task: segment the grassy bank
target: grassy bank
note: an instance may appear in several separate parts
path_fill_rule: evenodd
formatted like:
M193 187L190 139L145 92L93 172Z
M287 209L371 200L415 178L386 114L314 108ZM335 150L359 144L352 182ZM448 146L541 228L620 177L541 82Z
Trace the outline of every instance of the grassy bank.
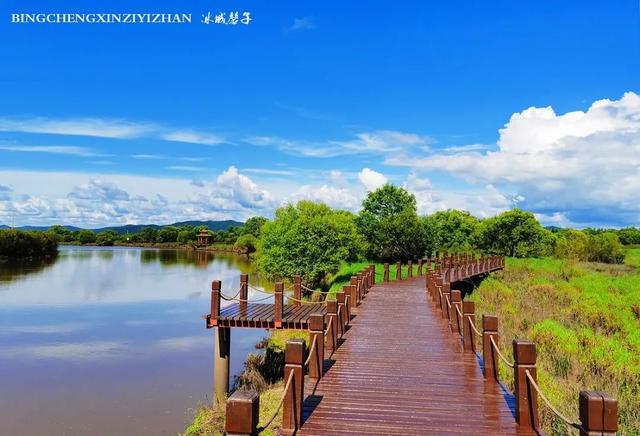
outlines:
M52 236L42 232L23 231L12 229L2 229L0 232L0 259L38 259L52 257L57 254L57 245L56 241Z
M498 314L500 320L501 348L506 355L511 356L511 339L516 338L529 338L538 346L538 371L539 383L547 396L562 412L571 417L578 417L578 393L580 389L605 390L619 400L621 434L640 434L640 272L640 249L628 250L626 265L609 265L594 263L574 263L552 259L508 259L506 270L494 274L483 282L470 298L476 302L478 313ZM542 405L540 410L543 426L550 434L566 434L568 429ZM501 377L512 388L513 374L502 366Z

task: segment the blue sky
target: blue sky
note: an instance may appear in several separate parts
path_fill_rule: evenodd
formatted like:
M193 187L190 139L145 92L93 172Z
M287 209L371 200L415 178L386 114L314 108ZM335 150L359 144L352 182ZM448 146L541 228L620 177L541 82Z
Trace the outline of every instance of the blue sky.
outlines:
M448 208L462 208L487 217L516 205L533 210L546 225L640 225L640 10L638 0L625 1L385 2L280 1L138 2L76 2L75 6L32 1L3 2L0 30L0 222L14 225L64 223L88 226L195 219L246 218L255 214L268 215L282 203L306 198L357 211L363 195L388 180L415 193L422 214ZM11 24L11 13L165 12L192 13L193 23L184 25ZM202 25L202 13L251 12L250 25Z

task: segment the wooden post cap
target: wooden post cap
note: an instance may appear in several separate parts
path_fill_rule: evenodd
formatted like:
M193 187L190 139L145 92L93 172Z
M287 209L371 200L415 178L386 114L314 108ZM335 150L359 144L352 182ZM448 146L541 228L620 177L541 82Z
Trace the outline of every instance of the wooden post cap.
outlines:
M326 310L328 314L333 314L337 313L337 301L335 300L327 300L326 303Z
M345 293L341 291L336 293L336 301L339 303L337 304L341 304L345 303Z
M304 348L305 346L305 340L298 338L294 339L290 339L286 342L285 353L285 364L303 365L305 358Z
M617 401L604 392L594 391L581 391L579 395L579 415L583 431L588 434L591 432L603 432L612 433L618 431L618 406Z
M358 280L358 277L356 276L351 276L350 281L352 285L356 285Z
M240 282L243 283L247 283L248 281L248 274L244 273L240 275Z
M466 314L471 314L475 313L475 303L472 301L464 301L463 304L463 313Z
M535 365L536 361L536 350L535 343L527 340L518 339L514 339L512 343L513 347L513 354L516 365Z
M251 391L235 391L227 400L225 415L225 431L229 434L251 435L256 434L256 427L258 426L259 414L259 396L257 392Z
M298 284L299 282L300 284L302 279L301 275L294 275L294 283Z
M284 283L282 282L276 282L275 285L275 292L277 292L282 293L284 289Z
M215 280L213 281L212 282L212 291L220 291L221 289L221 281L219 280Z
M309 329L315 331L320 331L324 329L324 315L319 313L315 313L310 315L308 321Z
M451 290L451 301L452 303L461 301L461 294L460 290Z
M486 315L482 315L482 326L484 331L497 331L498 329L498 317L495 315L488 315L484 314Z

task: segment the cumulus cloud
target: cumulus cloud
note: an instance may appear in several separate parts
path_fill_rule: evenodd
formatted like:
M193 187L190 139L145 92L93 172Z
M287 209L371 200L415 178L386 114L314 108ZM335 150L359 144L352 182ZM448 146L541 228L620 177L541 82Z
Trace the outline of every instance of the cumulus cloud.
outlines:
M368 168L363 168L358 174L358 179L365 187L369 191L373 191L382 186L388 181L387 177L380 173L375 171Z
M319 186L309 185L304 185L299 188L291 195L284 200L284 203L294 203L300 200L307 200L324 203L334 208L355 211L359 206L363 196L362 192L357 190L346 187L340 187L324 184Z
M420 159L388 157L387 164L409 166L419 170L446 170L472 183L511 188L516 192L522 206L550 217L560 213L574 223L605 225L620 223L637 224L640 219L640 102L640 96L629 91L618 100L603 99L595 102L585 111L576 111L559 115L550 107L539 108L533 107L512 115L508 123L501 129L497 150L484 152L468 151L455 154L435 153Z

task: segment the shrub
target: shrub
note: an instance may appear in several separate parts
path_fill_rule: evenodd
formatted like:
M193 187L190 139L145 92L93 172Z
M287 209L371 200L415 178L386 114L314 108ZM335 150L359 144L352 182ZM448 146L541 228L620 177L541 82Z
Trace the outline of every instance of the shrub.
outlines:
M0 230L0 257L4 257L12 259L31 258L40 258L53 256L57 254L57 244L55 236L49 233L39 232L28 232L12 229Z
M252 253L256 251L257 244L258 242L256 237L252 234L245 234L237 238L234 247L242 249L248 253Z
M625 252L624 254L624 249L617 235L611 231L599 234L591 235L589 238L588 251L588 260L606 263L615 263L619 264L624 262Z
M580 261L587 260L589 248L589 236L581 231L571 229L562 232L557 240L555 251L555 256L561 259Z
M93 231L89 230L82 230L80 231L79 231L77 236L79 241L82 245L86 244L95 243L96 241L96 235Z

